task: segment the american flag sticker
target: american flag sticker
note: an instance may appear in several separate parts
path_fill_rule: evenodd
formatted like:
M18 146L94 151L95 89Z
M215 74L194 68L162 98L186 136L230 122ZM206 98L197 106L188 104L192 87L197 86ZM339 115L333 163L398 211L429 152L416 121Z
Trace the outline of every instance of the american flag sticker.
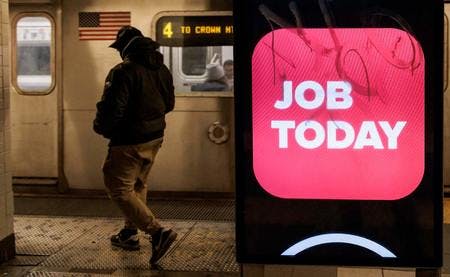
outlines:
M131 24L131 16L130 12L79 12L79 25L78 29L79 33L79 40L115 40L118 30L123 26Z

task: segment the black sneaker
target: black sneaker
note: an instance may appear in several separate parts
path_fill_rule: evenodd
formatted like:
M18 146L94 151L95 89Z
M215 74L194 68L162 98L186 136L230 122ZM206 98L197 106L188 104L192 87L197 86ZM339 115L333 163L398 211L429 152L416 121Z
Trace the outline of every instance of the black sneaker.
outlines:
M112 245L115 246L123 248L123 249L132 251L141 249L140 248L138 234L137 230L133 229L123 229L117 234L112 236L110 240Z
M167 251L175 240L176 240L177 234L176 232L170 229L162 229L154 235L152 237L152 255L150 260L150 264L152 265L157 263L163 256Z

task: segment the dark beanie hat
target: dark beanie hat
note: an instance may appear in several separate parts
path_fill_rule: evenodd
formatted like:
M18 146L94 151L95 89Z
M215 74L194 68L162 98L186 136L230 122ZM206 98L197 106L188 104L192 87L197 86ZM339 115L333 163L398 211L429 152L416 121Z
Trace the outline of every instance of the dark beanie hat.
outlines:
M112 43L109 47L119 50L123 49L128 43L129 41L135 37L143 37L143 35L140 30L134 27L127 25L129 26L124 26L120 28L117 34L115 42Z

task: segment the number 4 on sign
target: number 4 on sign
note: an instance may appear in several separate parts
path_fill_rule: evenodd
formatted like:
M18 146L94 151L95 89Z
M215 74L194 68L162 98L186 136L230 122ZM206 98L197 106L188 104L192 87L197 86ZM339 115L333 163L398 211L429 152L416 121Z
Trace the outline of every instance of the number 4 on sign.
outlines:
M173 23L169 22L164 26L163 31L163 35L169 38L171 38L173 34L172 28L172 24Z

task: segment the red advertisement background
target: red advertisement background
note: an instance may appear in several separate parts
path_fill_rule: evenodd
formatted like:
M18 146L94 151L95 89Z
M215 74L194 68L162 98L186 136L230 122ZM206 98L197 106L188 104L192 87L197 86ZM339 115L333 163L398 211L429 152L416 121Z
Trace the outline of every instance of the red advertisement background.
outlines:
M279 29L264 36L255 47L252 59L252 110L253 132L253 165L255 175L260 185L269 193L277 197L296 199L394 200L402 198L413 192L421 182L424 170L424 58L420 45L409 33L396 29L369 28L365 29ZM385 149L366 148L353 150L353 144L347 149L327 149L326 141L317 149L304 149L296 142L293 129L288 130L288 147L280 149L278 129L270 128L273 120L294 120L297 127L300 122L310 120L319 121L326 130L327 121L345 121L352 124L356 138L362 121L374 121ZM302 108L294 102L288 109L280 110L274 107L276 100L282 100L284 80L292 81L294 92L297 85L306 80L318 82L326 91L327 81L345 81L351 83L353 104L349 109L329 110L324 103L318 109L308 110ZM377 121L388 121L392 127L399 121L407 122L398 138L398 149L387 149L387 139Z

